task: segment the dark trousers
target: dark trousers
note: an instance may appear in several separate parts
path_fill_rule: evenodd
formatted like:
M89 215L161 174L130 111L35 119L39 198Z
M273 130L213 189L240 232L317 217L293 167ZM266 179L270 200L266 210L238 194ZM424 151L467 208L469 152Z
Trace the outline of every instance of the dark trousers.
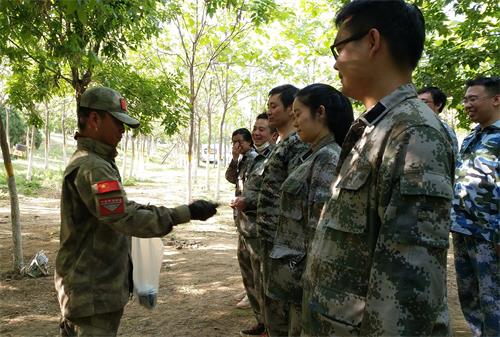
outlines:
M262 289L260 266L260 260L254 246L258 242L257 239L247 239L240 234L238 244L237 255L244 285L250 304L253 310L258 323L263 323L263 320L261 312L262 296Z
M60 324L60 337L84 337L89 336L98 337L116 337L121 318L123 314L123 309L115 312L93 315L94 316L71 318L72 319L62 318Z

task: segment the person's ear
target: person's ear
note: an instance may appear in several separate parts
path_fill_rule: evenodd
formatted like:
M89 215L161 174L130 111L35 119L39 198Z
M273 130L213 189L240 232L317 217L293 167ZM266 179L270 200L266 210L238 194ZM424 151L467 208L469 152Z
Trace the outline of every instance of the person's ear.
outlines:
M326 110L324 106L322 105L320 105L317 110L316 115L318 119L322 122L326 121Z
M497 94L492 97L493 99L493 106L497 107L500 106L500 94Z
M369 52L369 56L372 57L379 52L382 45L381 35L378 29L374 28L373 28L368 32Z
M92 111L89 113L88 122L88 126L90 130L92 130L97 131L99 128L101 123L101 119L98 113L94 111Z

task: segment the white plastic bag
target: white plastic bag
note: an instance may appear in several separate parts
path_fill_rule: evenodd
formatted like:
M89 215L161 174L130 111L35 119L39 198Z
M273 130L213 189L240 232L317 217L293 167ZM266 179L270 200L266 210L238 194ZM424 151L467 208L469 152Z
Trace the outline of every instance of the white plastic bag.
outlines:
M152 310L156 305L159 286L159 279L163 256L163 244L160 238L142 238L132 237L131 258L132 258L133 270L134 294L138 297L140 305Z

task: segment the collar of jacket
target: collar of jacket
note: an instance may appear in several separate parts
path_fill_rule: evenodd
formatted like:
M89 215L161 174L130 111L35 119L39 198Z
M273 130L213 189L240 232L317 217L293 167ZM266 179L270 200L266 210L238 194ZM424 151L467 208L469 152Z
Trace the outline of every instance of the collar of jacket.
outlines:
M323 147L327 145L335 142L335 138L333 134L332 133L328 133L327 135L322 138L316 143L311 146L312 153L314 153L316 152Z
M98 141L91 138L81 137L81 136L77 138L77 149L87 150L93 152L107 160L113 160L117 155L116 148Z
M414 85L410 83L402 85L386 96L381 99L375 106L360 116L359 119L368 126L374 125L378 123L387 113L402 102L408 99L417 97L417 92Z

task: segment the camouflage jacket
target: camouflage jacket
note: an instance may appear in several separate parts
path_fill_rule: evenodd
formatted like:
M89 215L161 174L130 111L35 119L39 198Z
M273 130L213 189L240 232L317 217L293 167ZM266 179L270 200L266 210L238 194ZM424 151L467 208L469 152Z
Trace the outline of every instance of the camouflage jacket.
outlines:
M190 214L187 206L170 208L141 205L128 200L122 186L119 172L114 161L116 150L112 147L88 138L78 138L77 147L64 173L61 200L61 214L60 247L56 258L55 283L62 315L67 318L91 316L97 314L117 311L123 308L128 301L131 288L130 236L143 237L163 236L171 231L173 225L190 221Z
M441 119L440 118L441 123L446 130L449 136L454 155L455 155L455 159L457 158L459 150L458 142L456 134L453 128L444 121Z
M266 162L274 147L274 145L270 145L263 149L253 160L251 165L248 169L248 173L242 194L245 200L246 206L245 210L240 213L240 221L241 234L248 238L257 238L256 221L256 208L262 182L264 167Z
M252 148L242 155L239 161L232 160L225 173L226 180L236 185L235 192L235 196L240 196L243 192L245 183L250 172L250 169L257 154L256 150ZM243 234L241 227L242 212L238 210L234 209L233 213L235 224L240 234Z
M308 248L313 236L324 204L331 196L330 186L334 175L340 152L340 148L331 134L324 138L302 157L302 164L295 169L285 181L281 188L280 212L277 230L270 256L270 275L266 290L269 295L279 299L301 303L302 293L301 279L305 264Z
M300 163L301 156L309 149L308 145L301 141L296 132L293 132L277 144L265 165L263 175L262 183L257 205L257 217L256 222L257 226L258 236L262 239L272 243L274 239L276 228L278 223L280 199L281 194L280 189L282 184L289 175Z
M310 249L304 278L303 325L305 335L370 336L445 336L450 334L447 304L446 267L453 178L454 173L453 156L446 132L435 114L418 98L413 84L405 84L392 92L354 122L349 134L358 122L366 125L360 138L344 160L339 161L340 173L333 181L331 199L326 203Z
M453 201L452 224L452 230L459 233L476 236L500 245L500 119L493 124L482 129L478 126L469 136L464 139L456 166L456 173L455 196Z

